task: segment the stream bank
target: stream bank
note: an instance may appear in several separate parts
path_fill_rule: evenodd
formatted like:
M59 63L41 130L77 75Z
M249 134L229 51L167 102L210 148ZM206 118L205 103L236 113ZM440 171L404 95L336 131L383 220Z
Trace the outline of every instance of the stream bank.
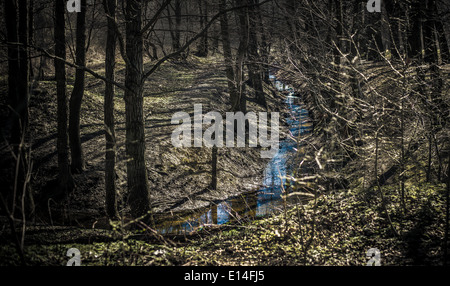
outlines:
M205 226L220 225L233 221L241 223L277 213L293 204L299 203L303 200L310 200L312 195L306 193L299 197L287 197L295 188L295 174L299 172L294 167L299 160L298 154L303 147L304 143L299 144L301 138L312 131L313 126L306 109L304 109L300 98L295 90L279 81L274 75L270 75L272 85L279 93L283 94L284 102L287 112L283 120L287 125L287 134L279 144L278 150L274 156L267 164L261 181L262 186L257 189L240 193L225 200L216 199L206 208L193 209L189 212L171 212L169 216L165 213L153 215L159 220L154 227L157 232L167 235L179 235L194 231Z
M146 83L144 91L144 109L147 152L147 166L152 208L155 213L185 211L204 207L217 200L223 200L261 187L266 164L270 160L261 158L260 148L232 148L219 150L218 159L218 183L217 190L213 191L208 188L211 181L211 148L174 148L171 143L171 135L176 126L171 124L172 115L181 111L192 113L195 104L202 104L205 111L217 111L222 114L228 111L230 105L224 68L221 57L199 58L193 56L183 63L168 63L161 67ZM87 74L86 81L86 90L81 112L81 140L87 167L82 174L74 174L75 190L69 195L69 201L62 201L58 194L57 184L56 119L56 104L55 81L38 81L30 99L30 142L32 150L33 172L32 188L35 194L38 213L46 223L65 225L77 225L85 227L109 227L109 222L106 215L104 185L105 145L103 118L103 101L104 83ZM116 181L120 214L124 217L130 217L127 202L125 137L125 109L122 90L117 89L115 101L116 135L117 146ZM265 86L267 95L268 111L285 113L282 97L269 86ZM125 63L118 61L117 66L117 81L122 81L125 73ZM104 63L100 60L89 61L89 68L95 71L103 69ZM259 105L249 102L248 111L263 112L267 111ZM68 89L73 88L74 70L68 69ZM282 121L280 136L286 136L285 125ZM0 88L4 88L8 82L2 80ZM2 180L6 180L8 176L2 176ZM3 123L7 118L0 118Z

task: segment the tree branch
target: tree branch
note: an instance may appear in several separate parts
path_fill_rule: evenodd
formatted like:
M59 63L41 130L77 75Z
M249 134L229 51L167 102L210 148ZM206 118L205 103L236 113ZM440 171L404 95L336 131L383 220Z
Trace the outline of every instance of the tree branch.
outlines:
M256 6L260 6L266 3L273 1L274 0L266 0L259 3L243 5L230 8L222 11L213 16L203 29L193 37L184 45L178 50L161 58L157 63L155 63L151 69L143 75L142 82L143 82L153 73L166 61L172 58L177 56L185 50L194 42L201 37L218 18L224 14L237 10L250 7Z
M151 28L153 28L159 18L159 17L167 6L169 5L172 0L165 0L165 1L158 10L153 17L142 29L140 33L142 37L145 33L145 32Z
M126 86L123 85L115 81L112 81L90 69L85 66L79 66L74 63L68 61L49 53L48 51L42 48L31 45L26 45L26 47L34 49L42 53L47 57L51 59L55 59L59 60L63 62L68 66L73 68L82 70L90 74L96 78L103 80L103 81L114 85L119 88L123 90L127 90ZM21 46L25 46L21 43L5 43L8 45Z

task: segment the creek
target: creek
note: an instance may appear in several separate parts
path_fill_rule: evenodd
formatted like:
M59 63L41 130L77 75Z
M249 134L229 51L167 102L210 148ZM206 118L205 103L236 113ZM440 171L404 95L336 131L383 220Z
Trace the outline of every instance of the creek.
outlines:
M161 222L156 224L156 230L162 234L169 234L178 235L190 232L205 226L214 225L221 225L233 221L247 221L277 213L291 203L298 203L298 198L294 201L288 199L285 194L290 192L292 188L293 164L295 157L302 154L302 146L293 139L311 132L313 127L308 111L304 109L301 103L301 98L297 96L295 90L277 79L271 74L270 79L276 89L285 95L285 103L289 112L285 119L288 125L289 131L291 136L288 136L280 142L279 150L266 166L263 182L263 187L257 190L246 192L234 197L212 204L211 206L183 214L179 213L173 213L170 217L165 219Z

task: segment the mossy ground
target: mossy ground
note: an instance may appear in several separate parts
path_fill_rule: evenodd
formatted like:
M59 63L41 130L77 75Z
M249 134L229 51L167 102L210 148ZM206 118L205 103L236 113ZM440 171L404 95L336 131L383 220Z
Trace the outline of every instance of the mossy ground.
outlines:
M34 236L31 229L27 240L32 244L25 245L25 256L30 265L65 265L69 258L65 256L68 248L78 248L82 255L82 265L204 265L223 266L246 265L269 266L292 265L345 265L364 266L367 262L366 252L373 247L381 251L381 265L440 265L442 261L442 242L444 235L444 201L445 185L434 185L423 183L419 185L407 187L407 198L406 212L402 209L399 195L393 185L385 188L386 207L392 221L392 226L388 220L379 195L376 190L365 191L356 189L336 192L320 196L308 203L292 206L279 214L249 222L240 224L206 227L182 238L178 237L172 240L139 231L88 230L55 228L52 235L49 228L47 237ZM12 244L3 244L0 248L0 256L7 259L2 259L2 265L20 264L20 260Z

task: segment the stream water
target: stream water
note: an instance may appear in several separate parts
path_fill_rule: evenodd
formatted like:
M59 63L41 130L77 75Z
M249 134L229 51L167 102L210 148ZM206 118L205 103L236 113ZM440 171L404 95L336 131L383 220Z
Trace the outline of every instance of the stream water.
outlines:
M267 165L264 176L263 188L236 196L197 211L183 214L173 214L162 222L156 225L156 230L162 234L180 234L187 233L206 225L218 225L233 221L249 220L269 215L282 209L287 202L282 197L284 190L289 191L290 178L293 170L289 161L293 159L295 155L301 153L301 148L295 140L289 136L280 142L279 150ZM286 94L286 98L285 103L288 107L289 113L286 119L292 137L297 138L299 135L311 132L312 128L312 124L309 118L308 111L302 108L299 97L295 96L295 91L291 88L275 78L274 76L270 76L272 82L277 90Z

